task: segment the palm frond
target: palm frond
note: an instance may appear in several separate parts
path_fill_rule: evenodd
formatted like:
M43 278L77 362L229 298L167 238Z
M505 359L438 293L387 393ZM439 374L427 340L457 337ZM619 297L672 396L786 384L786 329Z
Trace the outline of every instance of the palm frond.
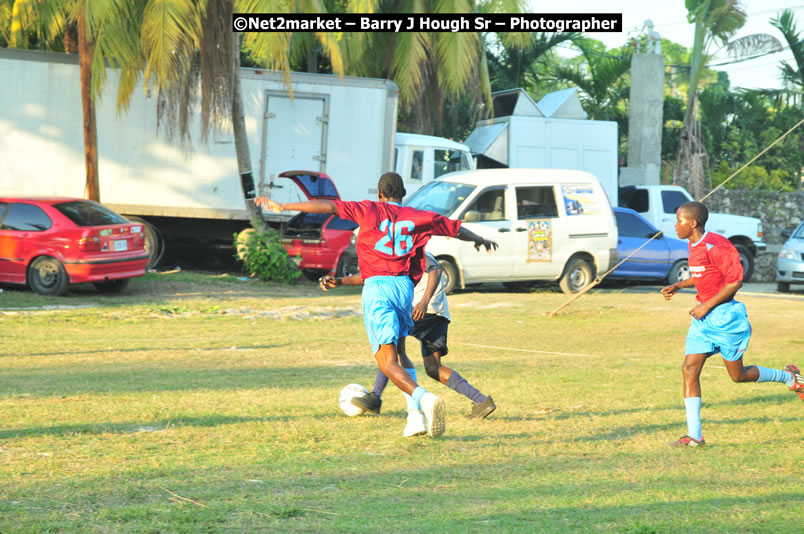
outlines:
M395 44L391 62L390 76L400 88L400 100L403 105L408 105L415 100L423 83L423 67L427 61L430 48L430 39L428 33L418 32L408 32L395 35Z
M437 67L439 85L446 90L447 95L456 96L466 87L477 64L479 40L477 34L472 32L443 32L435 35L435 55Z
M146 87L153 72L156 76L158 88L162 88L175 83L182 78L187 65L191 64L194 53L200 47L202 11L197 3L190 0L151 0L144 9L141 30L141 43L145 58L145 81Z

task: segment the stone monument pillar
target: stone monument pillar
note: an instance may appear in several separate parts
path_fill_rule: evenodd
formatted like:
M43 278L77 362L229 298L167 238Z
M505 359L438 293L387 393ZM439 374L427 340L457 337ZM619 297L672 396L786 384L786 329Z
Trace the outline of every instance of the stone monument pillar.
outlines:
M654 32L652 21L646 21L645 25L648 29L647 39L643 38L637 52L632 58L630 95L627 167L622 168L620 174L620 185L646 184L651 185L659 184L661 165L661 148L663 117L664 81L664 59L661 54L659 33Z

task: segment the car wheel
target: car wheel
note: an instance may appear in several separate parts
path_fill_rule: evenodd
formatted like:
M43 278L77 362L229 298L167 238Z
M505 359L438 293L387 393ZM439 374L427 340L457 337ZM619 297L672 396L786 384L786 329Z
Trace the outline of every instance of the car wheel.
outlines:
M449 294L453 292L458 281L458 270L454 263L451 260L438 258L438 260L443 274L446 278L446 282L444 285L444 290L445 294Z
M743 280L745 283L749 282L753 274L754 270L754 258L749 249L742 245L735 245L740 257L740 262L743 268L744 273Z
M69 285L69 278L62 264L54 258L46 256L42 256L35 259L31 264L28 270L28 282L33 291L40 295L61 296L67 292Z
M338 262L336 269L336 276L341 277L348 277L359 273L358 262L356 255L351 250L347 249L342 254Z
M124 279L108 280L100 282L94 282L93 284L96 289L101 293L109 294L113 293L117 293L121 292L129 285L130 279Z
M667 277L667 282L672 285L680 281L688 279L690 276L690 271L687 260L679 260L673 264Z
M559 285L562 291L569 294L576 293L591 283L593 276L593 271L589 263L581 259L574 259L569 262L564 274L560 280Z
M777 291L785 293L790 292L790 283L788 282L777 282Z

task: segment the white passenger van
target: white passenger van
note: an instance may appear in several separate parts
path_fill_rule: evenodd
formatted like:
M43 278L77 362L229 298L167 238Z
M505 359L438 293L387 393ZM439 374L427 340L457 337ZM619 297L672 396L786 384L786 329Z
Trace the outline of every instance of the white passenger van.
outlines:
M432 237L426 249L438 258L448 279L447 291L475 283L502 282L509 286L534 281L556 281L565 293L577 292L594 280L597 273L604 272L617 263L617 227L609 200L599 181L586 171L548 169L490 169L449 173L425 185L406 201L405 205L461 220L467 228L483 237L496 241L500 247L494 252L477 251L472 243L445 237Z

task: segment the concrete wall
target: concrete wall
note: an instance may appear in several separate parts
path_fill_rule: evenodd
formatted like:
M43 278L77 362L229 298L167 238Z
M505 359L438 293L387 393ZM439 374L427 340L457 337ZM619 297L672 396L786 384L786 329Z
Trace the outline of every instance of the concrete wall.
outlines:
M804 191L785 193L754 191L735 189L720 189L704 202L711 211L755 217L763 222L764 240L768 245L768 250L757 259L755 266L755 272L752 282L775 282L775 266L778 253L786 239L781 236L782 230L795 228L804 218Z

